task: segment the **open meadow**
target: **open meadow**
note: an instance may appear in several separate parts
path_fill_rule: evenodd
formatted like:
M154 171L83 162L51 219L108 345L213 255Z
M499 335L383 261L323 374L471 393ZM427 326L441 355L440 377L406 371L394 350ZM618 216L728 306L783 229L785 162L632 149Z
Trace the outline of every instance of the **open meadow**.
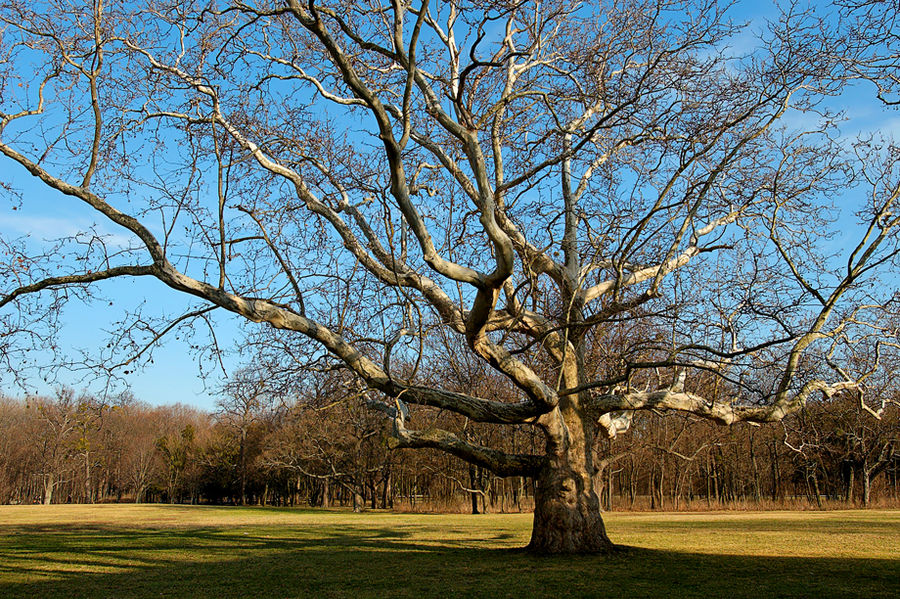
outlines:
M436 597L459 596L508 597L570 596L655 597L900 597L900 511L875 511L684 513L677 514L613 513L606 515L610 537L629 548L613 556L537 557L515 550L529 541L530 514L434 515L262 508L144 505L64 505L56 506L0 506L0 597L215 597Z

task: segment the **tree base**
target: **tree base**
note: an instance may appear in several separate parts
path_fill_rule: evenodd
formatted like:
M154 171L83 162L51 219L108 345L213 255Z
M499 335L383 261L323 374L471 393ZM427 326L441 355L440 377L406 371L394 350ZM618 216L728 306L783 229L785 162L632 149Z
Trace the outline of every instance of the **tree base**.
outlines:
M526 549L531 553L541 555L564 554L610 554L616 549L606 533L597 498L590 486L591 479L586 472L586 468L581 471L545 468L538 479L535 495L535 509L531 541Z
M616 547L607 536L599 509L593 511L589 505L545 505L542 509L536 510L531 540L526 549L530 553L543 555L556 554L608 554L614 552Z
M621 552L625 549L614 544L606 537L601 539L567 538L554 538L548 542L544 539L537 542L533 539L522 551L535 555L564 555L581 554L608 555Z

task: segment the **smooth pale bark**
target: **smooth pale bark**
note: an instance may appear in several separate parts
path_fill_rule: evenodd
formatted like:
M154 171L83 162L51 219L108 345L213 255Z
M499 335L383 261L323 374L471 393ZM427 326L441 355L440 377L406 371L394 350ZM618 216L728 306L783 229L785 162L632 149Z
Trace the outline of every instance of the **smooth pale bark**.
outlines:
M44 484L43 505L50 505L51 503L54 490L55 486L55 479L53 473L45 475Z

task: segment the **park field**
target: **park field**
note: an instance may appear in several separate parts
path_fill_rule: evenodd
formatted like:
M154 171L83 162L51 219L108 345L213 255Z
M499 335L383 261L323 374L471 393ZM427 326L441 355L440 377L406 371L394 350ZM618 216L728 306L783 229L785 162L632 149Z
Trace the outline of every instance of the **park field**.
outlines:
M530 514L434 515L262 508L144 505L65 505L61 506L0 506L0 598L150 597L386 597L754 597L900 597L900 511L752 512L655 514L647 513L610 513L606 518L611 539L627 548L612 556L536 557L516 550L529 541Z

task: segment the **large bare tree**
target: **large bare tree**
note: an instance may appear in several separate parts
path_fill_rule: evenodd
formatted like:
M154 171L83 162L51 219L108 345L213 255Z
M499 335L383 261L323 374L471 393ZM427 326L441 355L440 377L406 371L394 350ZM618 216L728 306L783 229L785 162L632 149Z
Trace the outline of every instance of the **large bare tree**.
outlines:
M724 423L777 421L820 394L851 393L865 403L865 379L879 360L848 360L860 351L891 352L893 283L879 275L897 265L898 148L870 137L854 143L836 126L835 97L862 75L846 65L872 65L880 43L863 44L828 18L787 6L768 25L742 29L714 2L625 1L608 3L504 1L469 4L454 1L160 2L132 5L4 2L0 142L5 172L29 173L41 185L97 213L98 227L54 243L4 239L3 293L4 357L16 367L22 346L46 345L66 299L91 299L109 278L149 277L198 301L182 315L163 314L164 294L129 315L111 347L120 365L146 360L160 338L225 310L270 327L286 364L342 365L368 395L369 405L391 417L396 447L441 449L502 476L534 476L537 482L531 550L550 553L610 550L593 485L595 440L626 429L634 410L683 410ZM513 393L487 398L443 386L428 364L439 356L428 336L459 335L467 349L510 382ZM447 410L484 424L532 426L544 439L538 454L510 454L420 422L424 409ZM103 236L111 228L131 242Z

